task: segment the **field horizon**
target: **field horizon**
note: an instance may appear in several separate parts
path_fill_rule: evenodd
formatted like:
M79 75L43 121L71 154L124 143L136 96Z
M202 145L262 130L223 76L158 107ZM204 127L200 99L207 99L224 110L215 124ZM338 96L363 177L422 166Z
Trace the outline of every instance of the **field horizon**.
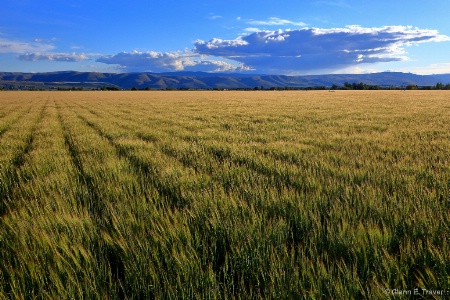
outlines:
M417 297L443 299L450 294L450 91L354 91L178 91L0 92L0 298L185 299L376 299Z

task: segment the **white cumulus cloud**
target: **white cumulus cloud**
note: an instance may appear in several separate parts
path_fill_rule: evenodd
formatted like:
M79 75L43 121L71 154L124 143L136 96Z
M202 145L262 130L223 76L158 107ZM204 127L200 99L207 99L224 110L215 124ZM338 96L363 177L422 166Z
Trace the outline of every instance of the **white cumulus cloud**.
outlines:
M362 67L366 69L377 63L408 60L407 46L430 42L442 42L449 41L450 37L441 34L436 30L404 26L363 27L356 25L350 25L343 28L308 28L279 30L260 30L254 27L250 27L245 30L250 33L231 39L212 38L208 41L198 40L194 42L194 48L190 50L166 52L157 52L153 51L143 52L135 51L101 56L95 61L115 66L122 71L135 72L201 71L210 72L221 72L250 71L255 73L290 74L334 73L340 70L347 70ZM272 18L267 21L251 21L258 25L283 24L293 24L293 22L276 18Z
M221 60L209 59L206 57L187 50L185 51L163 52L153 52L155 51L143 52L136 51L130 52L124 52L114 55L99 57L96 61L107 64L114 64L119 66L123 70L131 72L140 72L144 71L149 72L187 71L221 72L230 72L235 71L240 68Z
M407 26L389 26L374 28L366 28L355 25L342 28L333 28L329 29L315 28L305 28L294 30L258 31L245 36L241 36L233 40L224 40L216 38L206 41L196 41L194 51L199 54L222 57L237 61L258 72L266 72L282 74L293 73L304 73L321 70L333 70L346 68L360 64L365 64L394 61L398 61L407 59L406 47L418 43L450 41L450 37L439 34L438 30L420 29Z

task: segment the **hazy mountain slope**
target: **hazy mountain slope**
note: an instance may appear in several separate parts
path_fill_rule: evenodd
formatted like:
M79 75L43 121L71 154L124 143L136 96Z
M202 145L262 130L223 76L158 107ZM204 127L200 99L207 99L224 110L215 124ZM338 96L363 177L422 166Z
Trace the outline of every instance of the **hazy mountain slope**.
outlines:
M141 89L145 88L162 89L170 88L177 89L181 88L190 89L209 89L216 88L229 89L262 87L266 89L274 87L306 87L323 86L330 87L334 84L341 86L345 83L358 83L362 82L369 85L392 86L412 85L427 86L433 86L440 82L445 84L450 82L450 74L420 75L410 73L388 72L365 74L339 74L317 75L298 76L238 74L190 72L156 73L110 73L65 71L67 72L34 73L0 72L0 83L4 86L10 83L32 84L73 83L99 84L103 83L127 89L134 87Z

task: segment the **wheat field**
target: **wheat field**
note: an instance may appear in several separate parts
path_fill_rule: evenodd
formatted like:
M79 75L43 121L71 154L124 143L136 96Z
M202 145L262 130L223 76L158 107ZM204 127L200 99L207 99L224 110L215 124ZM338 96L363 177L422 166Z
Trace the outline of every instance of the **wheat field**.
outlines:
M0 299L368 299L407 298L418 291L420 297L445 298L450 296L450 95L448 91L268 91L250 92L224 91L146 92L0 92Z

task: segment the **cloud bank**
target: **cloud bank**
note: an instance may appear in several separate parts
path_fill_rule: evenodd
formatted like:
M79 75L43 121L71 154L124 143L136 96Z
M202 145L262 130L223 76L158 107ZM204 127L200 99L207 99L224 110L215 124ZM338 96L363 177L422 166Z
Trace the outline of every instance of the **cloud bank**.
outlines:
M345 68L365 63L369 64L405 60L407 59L406 47L416 43L450 41L449 36L441 35L435 30L424 30L416 28L401 26L388 26L377 28L365 28L358 26L349 26L344 28L321 29L317 28L305 28L297 30L284 30L255 32L245 36L241 36L233 40L225 40L214 38L207 42L200 40L196 42L194 51L202 55L212 55L238 61L245 66L258 72L283 74L316 72L320 70L327 71Z
M289 25L298 26L302 27L307 25L306 23L302 22L297 22L289 20L277 18L278 17L272 17L267 20L262 21L260 20L252 20L245 22L248 24L253 25L257 25L276 26L284 26Z
M144 52L134 51L129 53L123 52L115 55L99 57L96 61L107 64L114 64L119 66L119 68L132 72L146 71L151 72L184 71L222 72L231 72L235 71L240 67L237 67L224 61L218 60L206 60L200 55L191 51L157 52Z
M84 61L89 59L89 58L86 54L82 53L78 54L74 53L48 53L44 54L38 53L28 53L26 54L20 55L19 54L18 59L24 61L48 61L71 62L79 62Z
M414 28L409 26L390 26L367 28L355 25L342 28L307 28L279 30L263 30L253 27L245 29L248 33L233 39L212 38L208 41L199 40L194 43L192 50L161 52L150 51L146 52L134 51L108 55L77 53L54 53L55 48L50 42L55 40L36 39L31 43L14 41L0 38L0 53L16 53L19 60L24 61L81 62L90 59L100 63L112 65L119 72L161 72L184 71L223 72L247 72L273 74L307 74L332 73L357 67L363 64L371 64L407 60L408 56L406 50L408 46L424 43L449 41L450 37L441 34L436 30ZM303 26L303 23L277 18L270 18L264 21L246 20L245 24L271 26Z
M39 52L43 52L52 50L55 48L54 46L49 44L43 43L39 40L36 40L32 43L16 41L5 39L0 38L0 53L16 53Z

